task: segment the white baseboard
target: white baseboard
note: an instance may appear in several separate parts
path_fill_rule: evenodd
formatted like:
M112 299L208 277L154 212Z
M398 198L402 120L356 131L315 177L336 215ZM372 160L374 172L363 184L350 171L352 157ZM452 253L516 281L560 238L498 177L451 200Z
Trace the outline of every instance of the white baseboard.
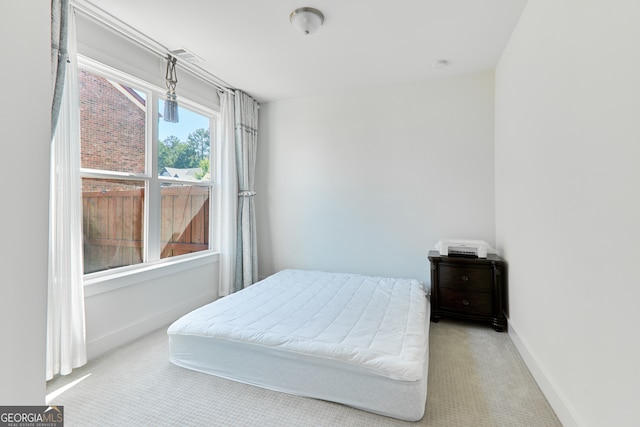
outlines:
M159 313L151 317L146 318L120 329L103 336L87 342L87 356L89 360L94 358L108 351L133 341L163 326L167 325L189 311L212 301L212 297L209 293Z
M530 350L530 348L525 339L518 334L518 327L509 320L509 329L508 333L517 349L549 403L562 423L564 427L581 427L585 425L579 418L567 400L552 379L541 365L535 356Z

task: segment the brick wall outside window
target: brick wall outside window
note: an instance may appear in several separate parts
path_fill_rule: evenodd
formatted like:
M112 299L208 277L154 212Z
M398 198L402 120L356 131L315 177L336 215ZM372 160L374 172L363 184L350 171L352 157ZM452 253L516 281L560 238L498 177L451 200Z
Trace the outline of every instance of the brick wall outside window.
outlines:
M145 172L145 122L146 118L145 101L129 88L107 80L83 70L79 70L80 114L81 136L81 164L83 168L89 168L122 172L141 173ZM129 91L129 97L123 91Z

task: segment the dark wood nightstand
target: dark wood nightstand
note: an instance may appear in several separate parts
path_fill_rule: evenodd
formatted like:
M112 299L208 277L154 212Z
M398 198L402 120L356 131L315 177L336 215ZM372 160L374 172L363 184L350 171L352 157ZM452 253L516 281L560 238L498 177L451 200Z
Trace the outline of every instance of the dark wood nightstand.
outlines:
M507 330L507 321L505 316L506 300L506 262L497 255L490 254L485 258L462 257L456 256L442 256L436 251L430 251L428 257L431 263L431 321L438 322L441 317L448 317L489 322L498 333Z

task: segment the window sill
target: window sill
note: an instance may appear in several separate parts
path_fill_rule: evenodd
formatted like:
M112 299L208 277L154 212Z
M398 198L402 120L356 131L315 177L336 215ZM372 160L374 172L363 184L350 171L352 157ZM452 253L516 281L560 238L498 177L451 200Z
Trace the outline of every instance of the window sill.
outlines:
M91 278L83 280L85 297L93 296L121 288L173 274L193 268L213 263L218 263L220 258L220 254L215 252L205 253L174 260L165 260L152 264L148 264L142 267Z

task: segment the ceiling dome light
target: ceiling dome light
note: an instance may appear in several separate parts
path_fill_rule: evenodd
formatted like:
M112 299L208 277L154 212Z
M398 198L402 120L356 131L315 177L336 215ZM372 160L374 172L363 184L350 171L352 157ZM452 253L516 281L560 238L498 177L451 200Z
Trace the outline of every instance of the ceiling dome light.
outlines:
M324 15L319 10L308 7L304 7L295 10L291 13L289 18L292 25L298 30L306 34L314 33L324 22Z
M433 68L438 69L442 69L446 67L450 64L450 62L446 60L437 60L432 64Z

